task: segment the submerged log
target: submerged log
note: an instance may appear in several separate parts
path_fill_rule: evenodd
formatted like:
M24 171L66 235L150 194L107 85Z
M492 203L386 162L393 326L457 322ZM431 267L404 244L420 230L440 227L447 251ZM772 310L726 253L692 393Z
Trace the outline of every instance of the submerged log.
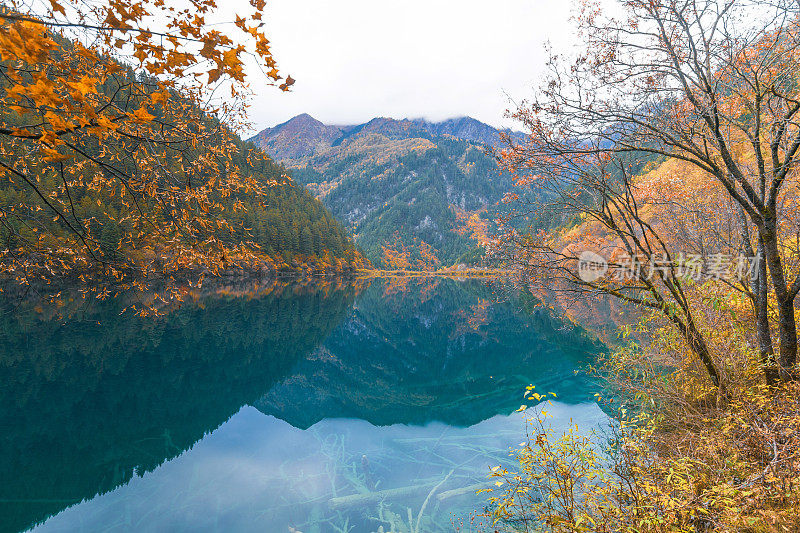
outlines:
M471 493L475 495L478 490L490 488L491 484L484 482L442 492L436 495L437 500L440 502L453 497L464 495Z
M332 498L327 502L330 509L335 510L364 504L375 503L387 498L396 498L411 495L433 487L436 483L421 484L360 494L351 495Z

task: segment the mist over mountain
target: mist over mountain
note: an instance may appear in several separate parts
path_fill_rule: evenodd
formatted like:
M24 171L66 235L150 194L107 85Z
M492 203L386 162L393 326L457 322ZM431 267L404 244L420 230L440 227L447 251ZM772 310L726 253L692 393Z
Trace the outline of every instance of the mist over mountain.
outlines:
M475 261L481 254L482 229L476 236L475 227L489 227L497 214L499 200L511 186L509 178L500 176L496 162L487 149L502 145L505 136L516 141L523 139L523 134L507 130L499 130L469 117L454 118L439 122L379 117L358 125L327 125L307 114L302 114L274 127L263 130L250 140L293 171L294 178L308 187L355 235L356 241L370 260L379 264L384 247L389 243L401 242L410 246L423 242L432 248L442 264Z

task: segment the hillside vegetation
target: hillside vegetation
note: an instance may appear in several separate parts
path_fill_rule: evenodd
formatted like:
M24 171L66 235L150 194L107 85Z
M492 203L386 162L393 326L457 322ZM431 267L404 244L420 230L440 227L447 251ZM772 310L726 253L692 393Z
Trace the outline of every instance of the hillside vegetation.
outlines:
M602 399L616 418L608 434L594 438L574 429L555 435L541 410L533 413L527 439L519 446L516 469L496 468L491 518L503 531L696 532L797 532L800 503L800 414L796 300L800 287L799 209L800 176L797 172L800 138L797 72L800 64L799 10L791 3L707 2L684 0L619 2L619 12L585 11L578 20L586 49L576 60L554 59L533 104L520 106L515 115L532 134L527 141L504 150L504 161L520 188L546 192L543 209L559 206L570 224L548 232L507 228L496 251L499 258L517 270L519 282L552 292L561 306L603 309L608 298L627 309L618 347L593 370L607 384ZM547 391L530 387L526 396L531 405L545 400Z
M269 273L279 270L351 270L366 263L343 228L317 199L292 181L285 169L234 133L236 110L224 105L212 107L202 101L204 86L196 89L165 81L170 68L182 74L181 65L149 65L146 54L139 58L145 64L140 70L47 30L34 20L5 19L0 32L0 201L0 265L5 276L25 285L68 277L85 281L91 278L140 283L145 278L175 279L188 273L211 274L234 270ZM234 67L230 75L235 81L241 74ZM235 64L233 54L224 60Z
M404 248L429 247L438 264L449 265L458 262L475 262L481 259L484 231L502 210L500 200L511 185L509 178L500 175L496 162L486 149L499 144L503 134L519 139L519 133L498 130L467 117L436 123L419 120L400 120L378 118L357 126L328 126L307 115L300 115L285 123L261 132L250 140L291 169L296 180L306 185L332 212L337 219L352 228L358 245L373 263L390 267L383 250L388 246L393 253ZM411 264L425 269L427 263L414 260Z

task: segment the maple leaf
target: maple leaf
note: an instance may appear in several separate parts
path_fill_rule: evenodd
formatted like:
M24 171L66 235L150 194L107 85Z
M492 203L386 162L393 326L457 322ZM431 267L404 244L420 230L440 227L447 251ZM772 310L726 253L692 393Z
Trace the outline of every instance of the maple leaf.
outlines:
M208 83L210 84L216 82L221 76L223 72L221 69L215 68L217 69L210 69L207 74L208 74Z
M134 119L135 122L143 124L151 122L155 117L147 111L144 107L141 107L136 109L133 113L129 113L129 116Z
M51 148L45 145L40 145L40 151L43 155L43 159L46 161L55 162L63 161L69 159L71 156L63 154L58 151Z
M169 94L165 89L160 91L155 91L149 95L150 101L154 104L158 104L167 102L169 98Z

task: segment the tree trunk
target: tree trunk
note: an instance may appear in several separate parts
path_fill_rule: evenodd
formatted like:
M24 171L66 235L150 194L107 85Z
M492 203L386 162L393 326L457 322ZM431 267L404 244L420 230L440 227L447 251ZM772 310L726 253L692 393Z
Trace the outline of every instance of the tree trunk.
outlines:
M796 369L797 349L797 335L793 299L785 298L778 301L779 321L779 329L780 349L778 363L778 369L780 376L783 381L789 381L797 379Z
M794 309L794 299L788 288L779 253L777 238L777 228L774 219L766 222L764 230L761 234L763 241L766 260L773 285L777 302L778 318L779 340L778 371L782 381L790 381L797 378L795 366L797 359L797 333Z
M768 387L772 388L779 382L779 375L775 360L775 356L771 336L768 314L768 293L767 270L763 240L759 238L756 269L753 290L755 297L756 334L759 348L760 360Z
M753 257L755 262L750 280L742 280L748 282L752 291L756 338L759 351L759 360L763 370L766 384L771 390L777 385L779 378L772 341L768 310L768 277L763 240L759 234L756 252L752 249L749 225L751 221L740 206L740 216L743 237L742 252L748 257Z

